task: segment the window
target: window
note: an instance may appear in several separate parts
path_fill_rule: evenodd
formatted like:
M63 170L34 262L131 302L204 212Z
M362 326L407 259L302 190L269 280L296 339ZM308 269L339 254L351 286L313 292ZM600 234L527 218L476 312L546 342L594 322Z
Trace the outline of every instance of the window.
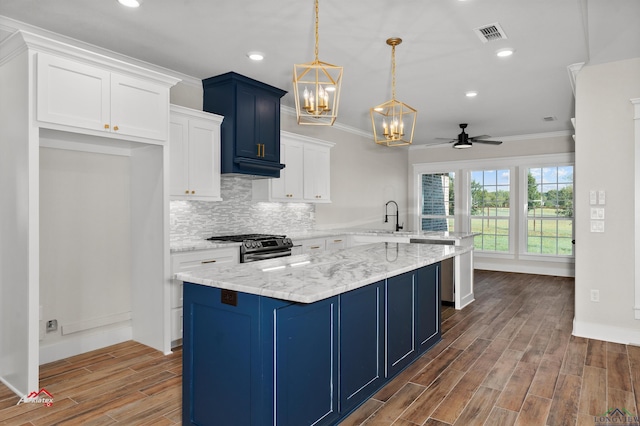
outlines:
M455 228L455 221L454 217L455 207L454 201L455 197L454 189L455 173L452 172L448 173L444 173L422 174L421 179L422 190L421 227L422 230L438 231L446 231L453 232Z
M481 234L474 237L474 245L477 250L499 252L510 252L510 219L511 215L510 202L510 169L492 170L471 171L471 202L470 209L471 231Z
M573 165L558 166L532 167L527 169L527 221L526 252L530 254L557 255L568 256L573 255Z

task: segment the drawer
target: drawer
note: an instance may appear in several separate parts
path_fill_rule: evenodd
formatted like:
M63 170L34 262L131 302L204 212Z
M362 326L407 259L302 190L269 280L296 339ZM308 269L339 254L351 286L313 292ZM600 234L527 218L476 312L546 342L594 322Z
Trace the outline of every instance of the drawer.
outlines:
M239 263L239 245L228 248L215 249L196 251L184 253L177 253L172 255L172 275L181 272L185 272L194 270L222 265L231 265Z
M335 237L327 238L325 242L326 248L326 250L336 250L343 249L347 247L346 241L346 237L342 236L337 236L339 237Z
M325 250L325 238L320 238L316 239L302 240L302 253L309 253L321 251Z

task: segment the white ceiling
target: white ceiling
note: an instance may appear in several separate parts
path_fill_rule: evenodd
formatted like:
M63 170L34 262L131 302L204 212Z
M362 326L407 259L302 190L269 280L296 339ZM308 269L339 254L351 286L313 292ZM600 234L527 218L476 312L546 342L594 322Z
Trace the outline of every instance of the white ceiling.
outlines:
M396 50L397 98L418 110L415 144L433 143L437 137L455 137L459 132L458 123L467 122L469 135L489 134L495 139L521 135L571 131L574 101L567 67L572 64L593 61L595 56L604 61L637 57L640 41L628 40L636 34L640 15L640 2L636 0L320 0L320 60L345 67L338 123L371 133L369 108L391 99L391 50L384 40L393 36L402 38L403 42ZM0 15L48 30L201 79L230 71L234 71L288 91L282 104L293 107L291 78L293 65L314 60L314 0L146 0L139 9L128 9L111 0L0 0ZM499 22L508 39L483 43L473 30L478 27ZM517 52L510 58L496 58L495 51L504 47L514 48ZM261 63L251 62L245 54L250 51L262 51L266 57ZM476 98L466 98L464 94L471 89L479 93ZM542 120L553 115L557 121Z

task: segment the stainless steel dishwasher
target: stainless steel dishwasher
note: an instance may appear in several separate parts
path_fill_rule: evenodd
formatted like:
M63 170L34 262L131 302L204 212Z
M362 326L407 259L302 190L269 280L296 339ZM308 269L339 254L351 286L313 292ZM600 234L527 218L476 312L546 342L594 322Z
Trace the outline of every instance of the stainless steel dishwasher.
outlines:
M441 300L443 304L455 306L454 266L454 257L441 261ZM417 238L409 240L412 243L445 245L455 245L455 241L450 240L432 239L424 239Z

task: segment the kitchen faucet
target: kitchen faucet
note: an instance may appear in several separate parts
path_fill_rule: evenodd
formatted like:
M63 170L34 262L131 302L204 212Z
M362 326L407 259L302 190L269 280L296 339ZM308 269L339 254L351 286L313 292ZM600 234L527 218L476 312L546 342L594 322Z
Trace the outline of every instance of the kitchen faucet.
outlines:
M385 205L385 214L384 223L388 222L388 217L390 216L388 213L388 205L391 203L395 204L396 208L396 212L395 216L396 220L395 230L396 232L402 229L403 229L403 225L399 225L399 210L398 205L395 201L391 200L392 201L388 201ZM395 215L390 215L393 216Z

